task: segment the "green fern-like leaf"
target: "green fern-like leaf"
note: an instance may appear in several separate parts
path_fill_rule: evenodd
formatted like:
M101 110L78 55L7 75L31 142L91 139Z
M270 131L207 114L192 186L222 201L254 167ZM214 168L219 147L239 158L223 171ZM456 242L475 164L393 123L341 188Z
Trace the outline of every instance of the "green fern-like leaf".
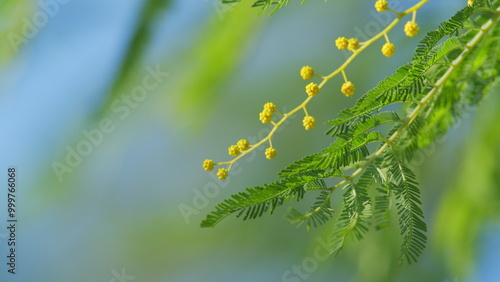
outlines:
M243 220L257 218L268 212L272 214L275 209L283 204L287 200L292 200L295 198L298 202L303 198L304 194L303 183L298 184L294 183L288 183L288 181L279 181L259 187L248 188L246 192L241 192L232 196L231 199L228 199L216 206L215 211L208 215L205 220L201 223L201 227L213 227L224 218L236 212L238 217L243 216Z
M427 238L424 234L427 230L426 224L423 220L423 213L421 208L420 193L415 176L411 169L397 158L392 151L388 151L384 161L389 165L388 174L390 178L390 189L395 192L396 206L399 217L399 223L404 240L402 245L400 261L415 262L424 249Z
M350 182L344 186L344 207L331 234L331 239L330 252L336 255L342 250L347 238L352 235L358 240L361 240L371 224L372 208L371 200L367 192L371 181L358 181L358 183ZM370 173L366 173L362 178L371 178Z
M392 204L391 201L391 190L387 184L381 187L383 188L378 188L377 191L380 194L375 197L374 206L374 214L375 228L378 230L383 228L389 226L390 218L390 213Z
M302 224L306 223L308 231L312 225L314 228L323 224L332 218L333 214L333 210L331 207L331 192L325 191L321 191L319 195L314 203L306 214L303 214L293 208L290 208L287 217L291 222L297 225L297 227L301 226ZM323 187L326 188L326 186Z
M358 99L354 106L342 111L338 117L326 123L330 128L326 133L334 139L331 145L319 152L302 158L294 162L279 173L281 180L234 195L217 206L215 210L202 222L202 226L213 226L228 215L235 214L245 219L256 218L265 213L271 213L279 206L292 199L301 200L305 193L319 193L309 211L303 214L291 208L289 219L299 225L305 223L308 227L322 225L332 217L331 198L340 186L344 191L341 211L331 235L331 252L337 254L342 250L348 237L363 238L372 222L377 230L388 225L391 209L396 209L403 239L400 262L414 263L425 248L427 228L423 219L418 183L410 165L416 152L430 144L456 124L470 108L478 106L499 82L500 66L500 0L478 1L471 7L465 7L423 38L416 49L412 60ZM256 1L260 6L269 7L276 3L278 9L289 1ZM406 109L406 113L398 114L386 108L397 103ZM339 178L338 184L331 187L325 186L325 178ZM373 204L368 192L373 187ZM390 126L389 131L381 127Z

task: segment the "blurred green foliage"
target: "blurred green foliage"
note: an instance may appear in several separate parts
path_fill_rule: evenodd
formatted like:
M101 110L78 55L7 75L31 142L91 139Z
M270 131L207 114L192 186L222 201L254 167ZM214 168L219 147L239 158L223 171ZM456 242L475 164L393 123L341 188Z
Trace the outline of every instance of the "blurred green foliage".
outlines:
M474 263L477 257L477 246L481 243L479 239L486 226L497 221L500 213L500 131L498 127L500 120L500 99L498 95L493 94L481 104L471 130L467 136L460 168L455 174L451 185L443 196L435 220L435 230L432 236L435 236L434 247L445 255L448 267L459 276L463 277L472 271ZM497 86L491 93L498 93L500 87Z
M0 65L4 64L15 55L16 55L23 46L22 42L26 28L27 22L31 21L30 17L34 9L32 1L26 0L2 0L0 3L0 15L1 19L0 24L0 38L2 38L2 48L0 48Z
M198 36L187 50L182 53L183 63L176 68L173 80L175 81L169 90L169 96L175 96L166 98L166 103L174 104L172 115L178 120L178 127L189 128L191 133L200 132L202 128L206 126L207 118L212 115L215 106L223 96L224 90L235 76L235 72L245 60L248 50L254 43L255 38L265 22L266 18L256 16L254 9L242 5L228 6L227 9L221 9L198 30Z

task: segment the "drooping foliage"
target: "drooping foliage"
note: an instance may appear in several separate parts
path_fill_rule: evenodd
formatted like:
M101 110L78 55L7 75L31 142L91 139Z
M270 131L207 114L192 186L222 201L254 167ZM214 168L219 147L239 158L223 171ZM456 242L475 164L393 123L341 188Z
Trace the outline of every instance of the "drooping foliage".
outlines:
M425 247L427 230L421 206L419 185L411 166L415 152L429 145L437 138L448 131L461 117L467 109L478 106L500 79L500 27L498 23L500 15L500 0L476 1L472 7L467 6L422 39L416 49L412 60L358 99L354 106L342 111L337 118L326 123L331 128L325 133L333 138L333 142L320 152L305 157L294 162L279 173L280 180L236 194L218 205L200 225L211 228L231 214L250 220L272 212L287 201L303 199L305 194L319 193L310 209L305 214L290 208L288 218L297 225L318 226L333 218L333 209L340 211L337 221L331 233L331 253L337 254L341 251L347 238L351 236L357 239L362 239L373 223L377 230L388 226L391 209L397 214L402 237L400 262L415 262ZM343 199L341 206L331 208L332 193L341 188ZM289 1L256 1L253 5L269 7L276 3L276 9ZM386 108L394 104L399 104L405 108L405 114L399 114ZM338 184L328 188L324 179L339 178Z

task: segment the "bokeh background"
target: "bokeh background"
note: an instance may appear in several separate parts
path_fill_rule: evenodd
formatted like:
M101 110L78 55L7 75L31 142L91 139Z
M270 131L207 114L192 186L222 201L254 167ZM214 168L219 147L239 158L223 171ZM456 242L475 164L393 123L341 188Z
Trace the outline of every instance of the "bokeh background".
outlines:
M281 208L275 215L245 222L230 217L213 229L199 228L200 221L219 202L235 192L276 179L276 173L287 164L328 145L333 141L322 133L328 128L320 124L314 131L303 131L301 117L293 119L273 140L280 156L269 162L261 151L240 161L239 170L222 183L200 168L203 159L228 160L226 148L241 138L256 140L266 132L256 116L265 102L272 101L281 109L290 109L303 100L304 81L297 75L302 65L311 65L320 74L330 73L347 55L335 49L333 42L338 36L363 37L374 35L389 18L375 13L371 1L309 1L302 6L295 1L271 16L249 7L252 1L223 5L215 0L39 0L1 0L0 5L0 183L0 281L444 281L500 281L499 266L500 241L499 204L500 165L499 98L492 95L478 112L472 108L450 133L421 153L414 165L418 173L429 232L428 246L417 264L398 266L400 242L396 221L384 231L370 231L363 242L351 242L339 257L324 259L322 245L334 222L308 232L304 227L297 228L285 219L286 208ZM389 60L380 54L378 41L348 68L349 79L356 83L358 97L409 59L420 38L465 5L465 0L430 1L417 14L422 33L414 39L404 38L401 24L389 34L399 51ZM6 183L10 165L18 169L17 212L17 274L7 274ZM322 124L356 101L340 94L340 77L332 79L307 109ZM389 1L403 10L418 1ZM295 207L304 210L311 199ZM74 157L74 150L85 153Z

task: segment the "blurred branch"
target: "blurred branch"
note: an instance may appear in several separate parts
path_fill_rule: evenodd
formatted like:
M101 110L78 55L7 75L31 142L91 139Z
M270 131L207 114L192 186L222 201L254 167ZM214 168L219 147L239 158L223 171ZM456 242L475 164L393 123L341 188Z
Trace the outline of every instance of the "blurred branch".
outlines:
M201 33L184 52L181 59L183 63L178 63L168 91L173 94L165 96L165 106L171 109L167 112L180 128L189 128L192 133L199 134L205 125L220 99L226 92L238 68L245 60L249 50L255 43L255 37L261 29L267 19L257 16L252 8L238 5L227 10L221 9L219 11L220 6L215 7L216 13L200 28Z
M138 23L127 48L121 64L118 69L115 78L108 95L105 101L99 109L95 112L94 117L98 118L102 117L115 99L120 96L119 90L127 79L132 75L137 65L141 60L150 40L150 31L158 16L168 7L172 0L147 0L144 5Z
M273 7L274 6L270 14L274 14L277 10L289 4L289 0L280 0L276 1L272 0L254 0L252 6L253 7L261 7L263 12L267 12L269 8ZM242 1L240 0L221 0L223 4L224 3L239 3ZM300 4L304 4L307 0L302 0ZM327 0L325 0L326 3Z

